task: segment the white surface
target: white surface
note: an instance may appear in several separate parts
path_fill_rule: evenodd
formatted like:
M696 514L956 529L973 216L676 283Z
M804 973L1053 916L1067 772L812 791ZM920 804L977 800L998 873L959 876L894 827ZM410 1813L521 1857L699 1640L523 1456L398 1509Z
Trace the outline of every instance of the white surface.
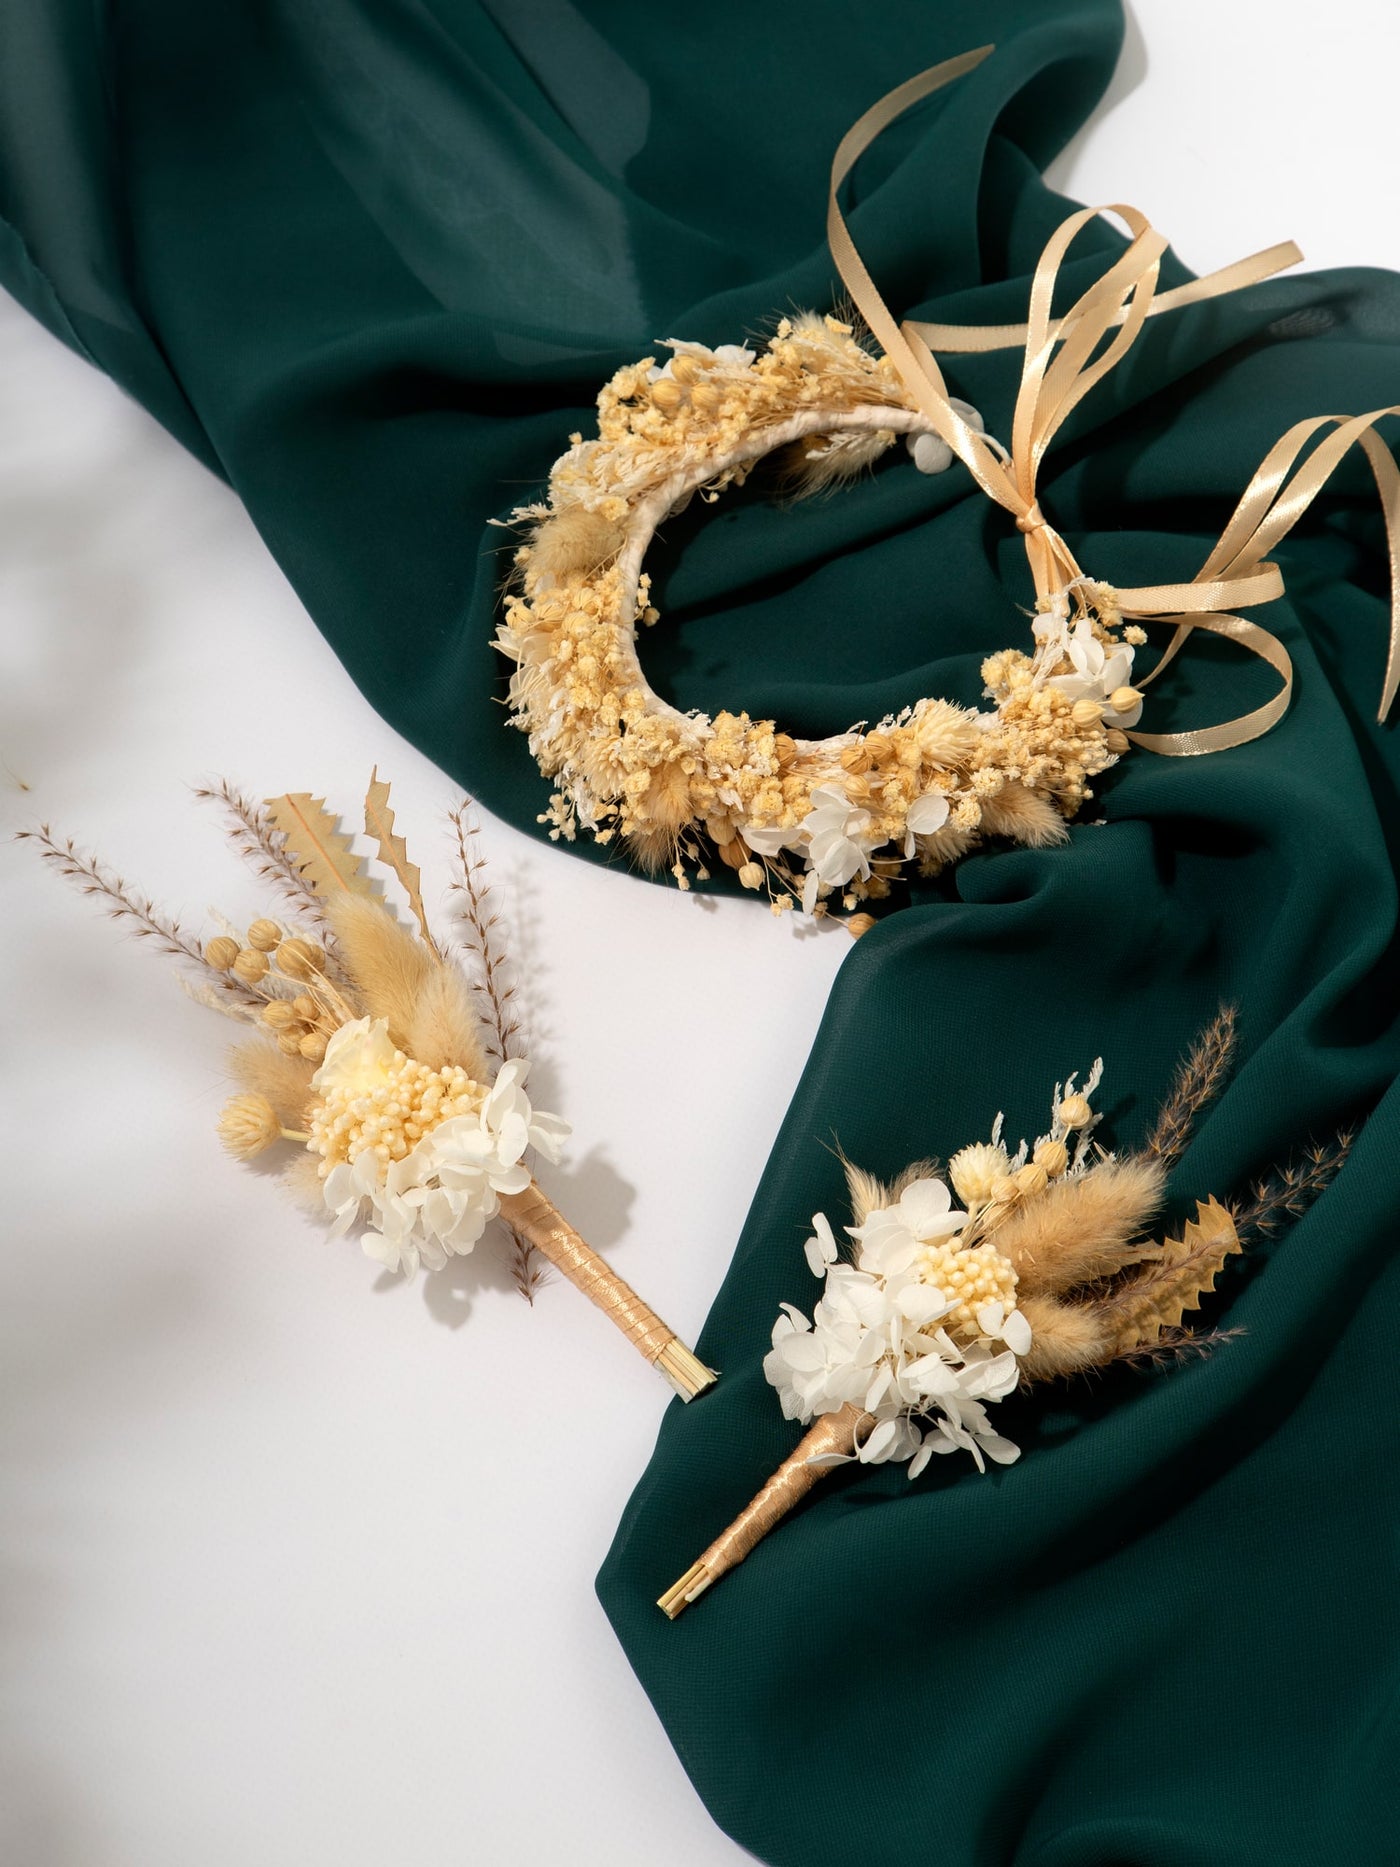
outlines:
M228 1027L179 996L166 963L123 940L23 847L2 846L1 1071L8 1143L0 1330L0 1855L22 1867L449 1867L717 1867L740 1860L691 1792L593 1597L592 1578L653 1439L666 1390L567 1286L552 1281L532 1313L507 1287L490 1251L420 1286L385 1288L352 1245L323 1243L265 1180L226 1164L213 1137ZM311 785L354 807L372 762L385 772L433 895L447 878L439 818L453 787L370 713L302 613L235 502L134 407L0 300L0 790L5 828L49 818L199 926L208 903L247 917L261 897L186 784L223 773L258 793ZM483 837L529 977L540 1086L577 1127L569 1167L548 1177L582 1229L692 1339L718 1283L847 942L839 931L806 940L733 902L710 906L577 864L488 820ZM1320 38L1314 9L1154 0L1129 46L1128 75L1142 80L1055 168L1056 183L1087 198L1138 202L1202 268L1292 234L1316 263L1400 263L1397 236L1353 182L1369 162L1390 173L1387 83L1398 31L1389 8L1336 0ZM1290 128L1315 95L1339 111L1335 147L1313 156Z

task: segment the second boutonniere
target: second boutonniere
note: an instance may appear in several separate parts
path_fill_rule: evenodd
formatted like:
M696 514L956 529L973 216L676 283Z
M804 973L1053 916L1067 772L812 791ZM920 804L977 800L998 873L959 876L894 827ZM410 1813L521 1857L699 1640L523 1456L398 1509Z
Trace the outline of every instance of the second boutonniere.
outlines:
M1191 1321L1229 1259L1310 1204L1340 1168L1351 1145L1347 1134L1266 1180L1238 1207L1213 1197L1197 1202L1193 1218L1160 1231L1167 1173L1184 1151L1194 1120L1226 1084L1236 1043L1234 1013L1225 1008L1195 1043L1140 1150L1119 1156L1097 1143L1101 1116L1092 1107L1104 1066L1097 1060L1083 1083L1056 1084L1047 1133L1009 1150L999 1115L988 1140L961 1147L941 1176L931 1162L916 1163L889 1186L847 1164L852 1219L844 1252L825 1214L816 1214L805 1257L825 1289L810 1315L784 1302L763 1367L787 1418L808 1427L805 1437L740 1516L658 1602L671 1619L740 1562L827 1471L839 1464L905 1462L913 1479L938 1455L965 1455L981 1470L1017 1461L1021 1449L997 1429L990 1410L1013 1391L1125 1360L1159 1362L1210 1351L1227 1332L1194 1329Z
M282 899L241 931L230 923L202 944L99 862L43 830L26 833L44 858L186 967L185 984L197 1000L250 1028L228 1059L237 1090L218 1117L219 1138L240 1161L284 1151L283 1184L338 1234L356 1233L370 1258L409 1277L471 1252L492 1220L501 1219L517 1240L517 1281L530 1291L529 1252L535 1250L583 1292L687 1401L717 1378L580 1236L532 1176L530 1155L556 1162L569 1124L534 1105L501 978L502 961L466 816L454 813L461 940L455 949L434 931L423 905L420 872L396 827L388 786L374 775L365 801L365 832L411 912L406 925L377 892L366 864L320 799L294 792L255 805L227 785L207 793L228 807L235 845Z

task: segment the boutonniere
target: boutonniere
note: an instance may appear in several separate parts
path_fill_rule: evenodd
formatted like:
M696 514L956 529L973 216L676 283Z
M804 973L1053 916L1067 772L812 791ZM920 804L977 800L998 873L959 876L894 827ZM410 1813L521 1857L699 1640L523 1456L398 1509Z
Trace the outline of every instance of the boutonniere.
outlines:
M574 1230L533 1177L531 1158L557 1161L569 1124L532 1101L500 936L466 806L451 815L457 870L452 940L433 929L423 904L420 873L395 825L389 787L374 774L365 801L364 829L386 876L402 893L406 923L377 891L368 866L322 800L301 792L254 803L227 784L201 794L226 806L233 843L278 898L245 929L226 923L202 942L99 861L43 828L22 834L52 866L178 962L189 994L245 1028L228 1058L233 1090L217 1121L226 1151L242 1162L280 1153L284 1186L337 1234L354 1233L369 1258L409 1277L471 1252L493 1220L512 1233L516 1282L531 1295L536 1251L579 1288L687 1401L717 1378Z
M1160 1364L1210 1352L1231 1333L1195 1322L1226 1261L1307 1208L1341 1168L1352 1141L1346 1133L1265 1179L1238 1205L1208 1197L1182 1223L1159 1229L1167 1174L1184 1151L1193 1123L1227 1080L1236 1043L1234 1014L1226 1008L1193 1046L1142 1147L1120 1156L1099 1143L1101 1115L1092 1107L1104 1066L1055 1086L1046 1133L1010 1149L998 1115L989 1138L960 1148L941 1175L930 1161L914 1164L890 1186L847 1164L852 1216L843 1246L824 1214L816 1214L806 1249L807 1265L825 1288L810 1317L796 1304L783 1303L763 1369L787 1417L809 1430L755 1499L658 1603L672 1619L743 1558L826 1473L839 1464L905 1462L911 1480L938 1456L962 1456L981 1470L1017 1461L1021 1450L998 1429L992 1411L1009 1393L1123 1361Z

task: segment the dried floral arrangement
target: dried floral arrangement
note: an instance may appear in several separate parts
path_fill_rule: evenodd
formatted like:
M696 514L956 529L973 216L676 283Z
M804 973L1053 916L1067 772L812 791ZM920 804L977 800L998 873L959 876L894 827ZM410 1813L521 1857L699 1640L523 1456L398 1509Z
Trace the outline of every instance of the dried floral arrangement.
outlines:
M582 830L688 887L717 860L781 910L821 914L884 896L908 863L930 876L992 836L1039 848L1062 841L1097 779L1132 746L1187 757L1227 749L1270 730L1289 705L1292 661L1274 634L1232 612L1282 595L1282 574L1266 557L1305 512L1353 444L1363 448L1382 494L1393 564L1400 563L1400 471L1372 429L1389 410L1300 421L1270 450L1206 561L1189 581L1128 589L1086 575L1036 497L1039 468L1061 424L1131 349L1150 317L1252 285L1302 258L1289 242L1167 291L1158 286L1166 240L1134 208L1114 208L1130 239L1060 318L1051 316L1056 284L1068 248L1098 210L1073 212L1049 239L1034 273L1025 326L959 327L895 321L856 250L838 204L839 187L865 148L906 108L977 67L994 49L986 46L921 73L880 100L847 133L834 157L828 206L828 244L851 304L848 320L808 313L782 320L761 348L665 339L666 361L648 356L619 370L599 393L597 438L576 433L550 473L546 499L515 508L509 523L524 528L496 644L511 663L511 716L555 790L540 821L568 841ZM938 473L958 461L1022 534L1036 592L1029 642L988 656L981 669L987 708L932 697L825 739L803 739L741 711L682 712L653 692L638 658L637 628L659 620L643 559L659 525L697 495L713 501L773 456L792 495L831 490L870 469L902 437L920 470ZM1237 719L1194 732L1136 733L1143 691L1197 629L1229 638L1266 661L1282 679L1274 698ZM1025 353L1007 446L986 432L979 413L950 393L935 355L1017 347ZM1400 582L1392 592L1391 640L1380 717L1400 687ZM1147 622L1175 630L1151 674L1134 677Z
M1154 1238L1168 1173L1185 1149L1194 1121L1226 1084L1236 1045L1235 1014L1226 1007L1193 1045L1140 1151L1115 1155L1094 1139L1102 1117L1091 1106L1103 1073L1097 1060L1083 1084L1056 1084L1048 1132L1009 1151L999 1115L989 1138L955 1152L943 1179L932 1162L919 1162L887 1186L847 1163L853 1252L843 1257L826 1216L817 1213L805 1255L825 1290L811 1318L785 1302L763 1367L787 1418L810 1427L800 1444L741 1515L658 1602L671 1619L744 1558L825 1473L838 1463L906 1461L912 1479L937 1455L966 1452L981 1470L1017 1460L1020 1449L996 1429L987 1409L1013 1391L1123 1361L1162 1364L1210 1351L1234 1331L1198 1330L1190 1323L1228 1259L1306 1209L1342 1168L1352 1141L1346 1132L1260 1183L1248 1200L1234 1207L1213 1197L1198 1203L1194 1218Z
M511 1232L515 1281L532 1298L539 1274L536 1252L582 1290L686 1401L717 1379L582 1238L536 1183L527 1160L532 1153L556 1162L569 1124L532 1104L507 961L467 806L451 813L456 865L452 946L434 932L424 907L420 872L396 827L389 786L374 773L365 799L364 828L381 864L403 893L413 923L407 926L377 892L368 867L321 799L294 792L257 804L226 783L196 793L225 807L232 843L279 899L242 932L228 923L202 943L96 859L43 828L21 833L48 863L186 968L181 983L200 1002L252 1029L228 1056L236 1088L217 1123L224 1146L239 1161L285 1149L282 1184L337 1235L356 1229L368 1257L409 1277L471 1252L492 1219Z

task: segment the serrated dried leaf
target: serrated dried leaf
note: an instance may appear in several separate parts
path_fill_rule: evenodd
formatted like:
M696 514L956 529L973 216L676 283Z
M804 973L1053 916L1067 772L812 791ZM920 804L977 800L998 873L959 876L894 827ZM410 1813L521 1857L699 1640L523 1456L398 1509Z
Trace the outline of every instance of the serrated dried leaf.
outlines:
M1165 1239L1160 1257L1148 1265L1102 1306L1118 1329L1112 1354L1125 1355L1156 1342L1164 1331L1180 1327L1184 1313L1199 1308L1202 1297L1213 1290L1216 1277L1228 1258L1243 1249L1232 1214L1213 1198L1198 1204L1196 1221L1184 1224L1181 1237Z
M425 942L436 953L437 948L429 926L421 895L421 873L419 867L409 860L404 838L394 831L395 816L390 801L390 784L379 779L374 767L365 801L365 825L367 835L376 842L380 860L393 871L407 896Z
M309 885L323 899L329 900L344 892L369 896L373 893L362 860L353 853L350 837L338 829L336 819L326 810L325 801L304 793L291 793L265 800L276 828L284 835L287 850Z

